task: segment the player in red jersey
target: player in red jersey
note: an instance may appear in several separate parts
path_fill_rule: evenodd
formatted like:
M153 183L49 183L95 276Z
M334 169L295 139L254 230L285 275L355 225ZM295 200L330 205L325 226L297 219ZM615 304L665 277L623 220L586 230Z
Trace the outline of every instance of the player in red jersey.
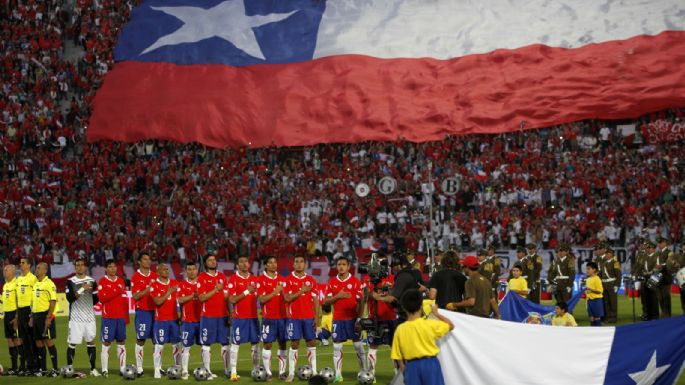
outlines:
M231 331L231 345L230 350L231 370L230 377L231 381L236 381L240 378L237 374L237 362L240 343L251 343L251 355L254 368L259 365L258 343L260 338L259 331L259 321L257 317L257 296L256 292L257 284L257 278L249 272L250 263L247 256L240 256L238 259L238 271L229 278L228 288L229 292L229 301L233 306L233 317Z
M138 257L139 268L133 276L131 280L132 287L131 288L132 295L135 302L135 326L137 341L135 347L135 356L138 376L142 376L145 340L152 338L152 330L154 326L154 317L155 305L150 296L149 293L152 282L157 279L157 273L150 271L151 262L150 255L143 253Z
M181 306L182 310L181 338L183 346L182 359L182 373L181 378L185 380L189 378L188 367L191 346L194 344L200 345L200 317L202 309L202 304L199 299L198 288L199 285L197 280L198 272L197 265L193 262L188 262L185 269L186 279L180 282L179 286L178 301Z
M202 302L202 306L200 322L200 338L202 345L202 358L204 366L210 372L209 379L217 378L217 376L211 372L210 366L211 360L211 344L218 343L222 345L221 352L225 375L229 373L230 363L230 357L228 343L229 328L228 307L226 300L228 296L228 285L226 276L223 273L217 272L217 260L215 255L211 254L206 256L204 262L206 271L199 275L198 280L198 299Z
M263 363L267 372L267 380L270 380L272 376L271 367L271 350L273 341L278 341L279 378L284 378L285 374L287 358L286 345L287 338L286 329L286 314L285 303L283 297L283 290L286 283L284 278L278 275L277 257L273 256L268 256L265 262L265 271L258 277L257 292L258 298L261 305L262 316L261 339L263 344L262 355Z
M102 306L101 339L103 345L101 353L102 376L108 377L109 348L112 341L117 341L117 355L119 359L120 372L126 365L126 350L125 346L126 334L126 319L128 319L128 297L124 280L117 276L117 263L112 259L106 260L106 275L98 281L98 297Z
M305 274L306 262L303 255L299 255L294 258L293 273L286 278L286 282L284 298L287 304L287 328L288 338L291 342L291 347L289 351L289 368L286 382L292 382L294 378L294 372L298 357L299 341L304 338L308 347L308 361L315 375L317 373L316 352L316 336L320 330L320 310L319 301L315 292L316 282L312 276Z
M370 320L375 318L378 322L379 329L387 330L387 333L381 336L368 335L369 348L367 358L368 369L375 375L377 350L380 345L391 345L396 327L396 312L391 304L375 299L378 297L388 296L394 284L394 276L390 275L382 279L374 285L370 280L368 274L364 279L363 284L367 301ZM376 306L377 308L377 317L376 314Z
M333 305L333 329L332 336L334 344L334 352L333 356L336 375L335 382L342 382L342 375L343 343L347 340L352 340L358 358L360 369L365 369L365 354L361 338L361 330L359 326L358 319L362 313L363 303L363 284L348 272L350 265L348 257L342 256L337 259L336 266L338 274L329 280L324 303Z
M153 330L154 351L153 355L154 373L154 379L161 379L161 369L163 348L165 343L170 343L174 346L173 357L177 365L180 357L180 350L178 346L180 339L177 304L178 285L177 281L169 278L169 268L166 264L162 263L157 266L158 278L151 284L150 295L156 306Z

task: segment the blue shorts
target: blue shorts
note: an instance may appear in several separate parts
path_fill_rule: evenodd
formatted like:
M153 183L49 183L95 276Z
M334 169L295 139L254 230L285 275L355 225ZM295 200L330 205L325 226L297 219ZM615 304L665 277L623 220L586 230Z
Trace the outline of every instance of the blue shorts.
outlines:
M317 335L317 339L322 340L320 341L327 340L330 338L331 338L331 333L330 331L326 329L322 329L320 334Z
M355 332L355 328L356 320L342 320L336 321L334 320L332 324L333 329L332 336L334 342L343 342L349 340L358 341L361 337L360 333Z
M379 327L387 325L388 331L382 338L372 337L368 337L368 344L374 346L387 345L391 345L396 327L396 320L390 320L388 321L378 321Z
M110 343L114 341L126 341L126 324L125 319L121 318L102 318L101 327L101 342L105 342Z
M158 345L162 345L166 343L176 344L176 343L180 342L179 326L177 321L155 321L153 328L153 338L154 344Z
M184 322L181 326L181 337L183 344L183 346L188 347L192 346L194 344L200 345L200 322Z
M260 341L259 326L259 321L257 318L239 319L234 318L232 323L231 332L231 344L238 345L244 343L250 343L255 344Z
M271 343L275 341L281 342L285 342L287 340L286 329L286 319L271 319L263 318L261 328L261 341L264 343Z
M429 357L431 358L426 358L407 361L405 365L404 378L404 384L421 385L444 385L444 380L439 361L436 357Z
M154 311L136 310L135 313L135 320L136 340L144 340L152 338L152 334L154 325Z
M314 319L287 319L287 332L288 340L298 341L301 339L308 341L315 340L316 336L314 324Z
M229 330L228 323L228 317L201 317L200 326L200 340L202 345L210 345L216 343L223 345L227 345L228 343Z
M604 306L602 297L597 299L587 300L588 316L593 317L600 318L604 316Z

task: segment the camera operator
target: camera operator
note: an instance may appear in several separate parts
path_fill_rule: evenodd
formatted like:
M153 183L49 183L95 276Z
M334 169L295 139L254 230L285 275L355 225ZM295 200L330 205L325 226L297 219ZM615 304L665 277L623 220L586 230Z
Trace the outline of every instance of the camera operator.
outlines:
M429 291L428 298L435 300L438 307L445 310L447 304L453 302L459 302L463 300L467 278L457 268L459 258L455 251L450 250L445 253L442 260L442 269L434 273L429 282ZM457 311L466 312L462 307Z
M365 285L365 298L368 308L368 318L374 321L373 331L367 331L369 348L367 358L368 370L375 374L377 354L377 350L379 346L384 345L390 346L392 342L396 325L396 314L393 304L375 300L374 295L380 296L381 298L389 295L394 283L394 278L392 275L381 278L370 276L366 276L363 281Z
M372 293L372 297L377 301L387 303L393 303L399 309L399 300L404 293L412 289L417 289L422 293L426 291L426 287L422 285L422 281L416 278L421 276L420 271L416 270L404 254L396 254L393 256L392 267L400 268L394 276L394 286L388 295L382 296L377 293ZM400 308L398 312L398 324L405 321L407 316L405 311Z

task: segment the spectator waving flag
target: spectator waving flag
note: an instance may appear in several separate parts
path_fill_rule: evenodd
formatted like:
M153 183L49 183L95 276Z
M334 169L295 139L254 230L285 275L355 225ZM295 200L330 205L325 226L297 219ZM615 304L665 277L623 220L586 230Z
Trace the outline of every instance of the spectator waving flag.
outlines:
M110 139L132 142L152 138L199 142L216 147L235 146L306 145L319 143L406 139L414 141L439 140L447 135L505 132L594 118L627 118L685 103L685 7L681 0L635 0L607 3L590 0L567 2L559 0L432 1L404 0L381 1L361 0L337 1L311 0L147 0L133 10L130 22L124 27L115 50L115 64L94 99L94 110L87 133L89 140Z
M454 384L531 385L562 384L649 385L675 384L682 370L685 357L685 316L624 326L595 328L585 327L570 328L507 322L470 316L458 313L440 311L455 324L454 330L441 341L439 355L444 377Z

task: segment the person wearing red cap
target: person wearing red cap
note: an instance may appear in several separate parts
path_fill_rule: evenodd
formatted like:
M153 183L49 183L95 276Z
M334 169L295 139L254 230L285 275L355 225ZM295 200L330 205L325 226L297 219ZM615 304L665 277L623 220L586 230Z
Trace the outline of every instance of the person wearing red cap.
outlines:
M460 308L466 308L467 313L473 315L481 317L489 317L492 312L495 318L499 319L500 315L498 305L491 288L490 281L478 273L479 265L479 260L474 256L467 256L460 262L465 268L465 272L469 279L466 283L465 290L464 300L447 304L446 309L455 311Z

